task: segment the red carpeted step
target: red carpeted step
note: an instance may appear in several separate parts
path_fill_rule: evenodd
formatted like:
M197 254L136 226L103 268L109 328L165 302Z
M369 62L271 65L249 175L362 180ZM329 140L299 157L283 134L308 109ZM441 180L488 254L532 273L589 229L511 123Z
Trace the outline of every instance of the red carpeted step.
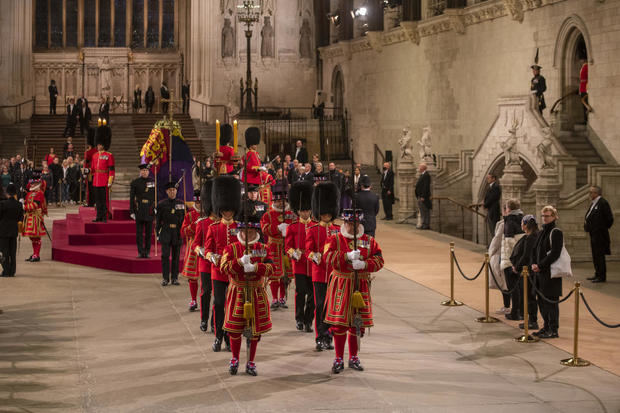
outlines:
M135 235L136 228L135 221L131 220L125 220L119 221L113 220L106 223L95 223L89 222L84 225L85 229L83 230L88 234L117 234L132 233Z
M69 234L68 239L69 245L73 245L77 246L82 245L130 245L135 246L136 240L135 229L133 233L111 233L89 234ZM155 241L155 237L152 235L152 245Z

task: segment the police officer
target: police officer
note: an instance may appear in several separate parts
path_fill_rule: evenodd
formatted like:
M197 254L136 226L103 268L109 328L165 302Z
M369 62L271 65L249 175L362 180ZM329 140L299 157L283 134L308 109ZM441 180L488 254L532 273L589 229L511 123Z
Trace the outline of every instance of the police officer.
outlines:
M166 186L167 199L160 202L157 208L156 221L156 229L161 246L162 273L163 279L160 285L165 286L170 282L174 285L179 285L178 279L180 248L181 250L182 240L180 233L185 214L185 204L180 200L176 199L177 191L175 182L169 182Z
M151 246L152 230L152 225L155 215L154 206L155 208L155 186L153 180L149 178L149 168L148 164L139 164L140 173L140 177L132 181L130 185L130 217L136 221L136 243L138 251L138 258L148 258Z

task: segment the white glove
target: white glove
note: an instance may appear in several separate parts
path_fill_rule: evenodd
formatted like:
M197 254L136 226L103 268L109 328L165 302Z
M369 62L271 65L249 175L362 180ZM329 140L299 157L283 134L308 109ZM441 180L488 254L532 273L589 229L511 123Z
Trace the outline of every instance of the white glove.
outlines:
M247 254L245 254L239 259L239 263L240 261L241 265L244 265L251 264L251 256Z
M321 261L322 255L321 253L315 253L312 258L313 262L317 265L320 265Z
M157 212L157 208L152 209L154 210L154 213L156 216Z
M213 264L217 266L220 258L220 255L216 254L212 254L210 258L210 260Z
M289 224L283 223L282 223L278 225L278 230L281 232L282 236L286 236L286 232L288 225Z
M256 271L256 267L258 267L254 264L244 264L243 266L245 274L246 273L252 273Z
M356 260L359 260L360 255L360 251L356 249L356 250L351 251L346 253L346 256L348 260L352 262Z
M262 166L258 169L265 172L269 171L268 170L265 166Z
M300 251L295 251L293 254L293 259L297 261L301 259L301 255L302 255Z
M353 260L352 263L353 268L356 270L362 270L366 268L367 264L365 261L357 260Z
M196 247L195 251L197 255L198 255L203 258L205 258L204 247Z
M112 185L112 183L108 183L107 187L108 186L109 189Z
M130 216L130 217L132 220L136 220L136 218L135 213L131 213Z

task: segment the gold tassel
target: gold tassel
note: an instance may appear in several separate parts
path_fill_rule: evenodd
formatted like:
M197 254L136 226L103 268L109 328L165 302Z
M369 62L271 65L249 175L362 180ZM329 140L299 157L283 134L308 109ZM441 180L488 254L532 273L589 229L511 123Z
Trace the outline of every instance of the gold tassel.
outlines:
M243 312L243 318L247 320L248 320L252 319L253 313L253 306L251 302L248 301L244 303Z
M286 271L290 271L292 269L291 262L290 258L288 256L284 255L283 256L283 266Z
M363 299L362 295L360 291L355 291L352 296L352 308L354 309L358 309L358 310L365 307L365 303Z

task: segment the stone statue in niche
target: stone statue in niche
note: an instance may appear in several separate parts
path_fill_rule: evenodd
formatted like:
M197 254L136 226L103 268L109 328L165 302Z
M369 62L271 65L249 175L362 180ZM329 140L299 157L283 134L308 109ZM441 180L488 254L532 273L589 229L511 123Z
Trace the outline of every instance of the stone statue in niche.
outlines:
M225 14L227 11L231 16L236 6L234 0L220 0L220 8L221 14Z
M304 18L300 31L300 38L299 51L301 58L312 58L311 36L312 34L310 26L308 19Z
M232 26L229 18L224 18L224 26L222 30L222 46L221 44L222 52L222 58L234 57L235 40L234 37L234 30Z
M271 20L269 16L264 16L264 22L263 27L261 31L262 42L261 43L261 57L266 58L271 58L275 57L275 45L274 30L271 24Z
M101 91L101 96L108 96L111 94L113 69L110 64L108 56L104 57L99 69L100 69Z
M432 127L428 126L423 129L423 133L421 139L417 142L420 147L419 152L419 157L422 162L432 162L433 160L431 152L432 147L431 132L431 128Z
M313 0L298 0L298 4L299 16L303 16L305 11L308 15L312 15L313 6L312 1Z
M400 159L408 160L409 161L413 161L412 143L411 142L412 139L411 134L409 127L405 127L402 132L402 135L398 142L400 147Z
M262 12L265 14L273 15L275 11L275 0L262 0Z
M551 169L555 167L552 154L553 140L553 133L549 127L542 128L543 134L543 138L541 142L537 146L537 152L538 156L542 163L541 169Z
M520 155L517 146L517 140L518 121L515 119L512 126L509 130L509 136L505 141L500 143L500 147L502 148L504 154L505 162L505 166L512 165L521 165Z

